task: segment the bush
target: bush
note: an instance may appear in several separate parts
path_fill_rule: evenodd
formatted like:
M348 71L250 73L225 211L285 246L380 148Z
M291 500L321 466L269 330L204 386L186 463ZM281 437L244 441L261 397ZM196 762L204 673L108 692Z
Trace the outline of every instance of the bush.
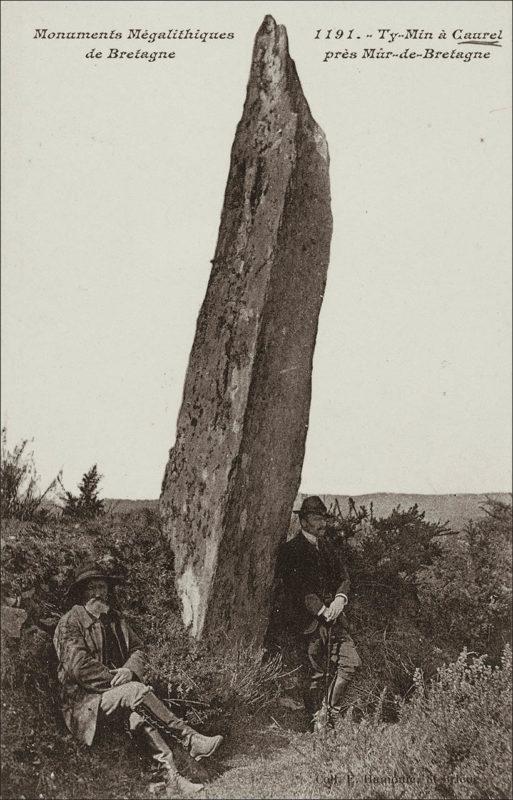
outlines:
M99 485L103 476L99 474L96 463L84 474L78 487L80 493L76 496L66 490L62 499L64 503L62 510L64 516L76 520L85 520L94 519L100 516L104 513L104 501L99 498Z
M335 540L339 556L347 565L351 579L351 589L348 616L357 648L363 663L353 690L358 691L359 704L371 711L376 707L384 686L386 691L382 702L387 719L394 720L398 712L397 696L403 697L410 689L415 669L421 665L429 678L444 661L454 660L464 647L489 655L493 663L497 662L509 637L511 590L511 506L491 501L484 506L485 516L469 525L465 532L452 531L442 522L428 522L416 504L409 509L395 508L388 517L377 518L364 508L351 515L351 525L339 527L345 535ZM287 631L280 630L277 613L272 620L270 641L277 641L288 667L298 665L299 659ZM277 606L280 591L277 586Z
M236 769L231 782L221 785L219 794L208 793L210 797L237 798L341 798L352 800L383 800L393 798L428 800L510 798L511 722L510 696L511 676L511 649L507 647L499 664L494 668L487 666L483 657L472 661L470 653L462 652L456 661L441 667L432 680L427 682L419 671L408 701L400 701L398 722L384 723L381 703L377 704L374 714L366 716L358 725L347 716L338 723L335 730L328 730L315 736L289 733L288 747L274 752L272 758L253 757L238 778Z
M1 431L0 495L0 515L2 519L14 518L20 520L41 520L47 517L49 511L42 507L43 500L54 490L60 480L60 476L56 477L42 494L38 490L39 481L32 452L27 452L28 440L23 440L10 451L7 442L7 431L4 426Z
M173 558L168 544L160 532L157 513L145 508L135 513L108 516L78 524L65 519L53 519L40 524L11 520L2 528L2 578L3 602L24 606L29 615L20 641L5 637L2 664L3 725L2 732L4 797L39 797L39 793L54 797L85 796L84 780L93 782L90 796L118 797L123 785L123 796L145 796L147 777L141 782L140 763L134 766L134 754L122 737L116 737L107 748L104 761L95 748L87 752L67 734L58 708L55 657L51 637L57 620L67 608L65 594L76 566L89 557L109 562L115 571L122 570L127 574L127 584L116 589L120 606L148 646L149 681L179 715L207 730L223 716L223 732L227 732L233 715L253 714L274 699L279 691L279 658L262 665L261 651L238 647L227 653L191 639L183 628L179 612L179 602L174 589ZM108 775L111 753L124 762ZM51 773L62 775L65 769L68 782L51 782ZM146 757L142 767L148 769L152 761Z
M509 536L510 507L487 506L489 513L461 535L441 537L446 527L427 522L416 507L379 519L364 516L350 543L342 542L353 582L349 611L355 639L364 664L358 687L368 713L359 727L344 719L340 731L327 735L324 743L307 736L296 738L277 774L272 796L330 796L351 767L355 783L343 787L347 797L392 797L405 788L404 797L508 797L504 779L509 720L505 691L511 676L511 654L506 648L501 662L498 644L505 633L505 603L511 568L504 546ZM148 646L151 680L161 696L192 723L229 730L255 730L259 715L275 700L296 663L283 664L279 656L265 661L257 648L213 646L191 640L182 626L174 583L172 550L161 532L156 510L144 509L128 514L111 514L77 523L65 518L34 521L6 520L2 537L2 586L4 602L22 605L30 614L21 640L5 640L2 658L4 797L138 797L145 796L147 778L141 779L140 764L129 744L120 737L87 751L68 736L56 707L55 666L51 636L56 619L66 610L65 593L75 567L87 557L103 559L128 575L127 585L117 589L120 604ZM415 786L365 784L364 775L395 772L414 777ZM255 773L249 797L265 791ZM468 651L456 658L465 643L481 654L472 661ZM296 763L296 745L308 759Z
M2 797L47 797L62 798L91 796L102 797L145 797L151 760L147 756L142 760L129 739L119 736L89 750L74 740L64 727L57 699L56 660L51 636L58 618L67 609L65 594L76 566L88 557L132 563L130 605L134 611L143 610L143 620L149 621L156 612L156 605L152 603L149 579L152 570L163 571L164 554L147 558L158 545L151 527L156 519L143 513L123 518L103 517L101 523L94 521L77 524L61 519L47 519L40 523L9 520L2 527L2 581L3 603L21 605L29 613L20 640L2 635ZM161 586L166 586L166 577L160 577ZM154 619L153 628L159 627Z
M451 546L438 556L429 567L424 567L416 574L416 584L422 610L421 614L424 628L432 633L436 639L442 642L450 641L453 647L460 649L465 646L481 653L486 651L495 662L500 658L505 644L511 641L511 538L512 506L490 499L483 507L485 514L482 518L470 523L462 535L451 542Z
M337 730L308 745L302 743L303 753L311 758L312 791L316 785L319 795L311 794L302 796L326 796L325 792L343 786L345 798L414 798L436 800L443 798L507 798L511 796L510 768L511 758L510 734L511 728L511 650L508 645L504 651L500 664L494 668L486 664L483 656L472 660L469 653L463 651L455 662L439 667L435 678L426 683L421 672L416 672L413 696L407 701L401 700L398 723L388 724L383 723L378 707L375 715L365 718L358 726L347 718L341 721Z

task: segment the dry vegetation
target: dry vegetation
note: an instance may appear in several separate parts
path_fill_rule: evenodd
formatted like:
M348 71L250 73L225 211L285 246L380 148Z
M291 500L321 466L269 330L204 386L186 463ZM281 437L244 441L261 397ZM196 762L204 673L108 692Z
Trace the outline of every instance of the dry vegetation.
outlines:
M397 509L386 517L364 516L346 547L353 580L351 612L355 638L364 663L358 686L358 701L366 713L359 725L348 718L335 730L316 736L305 733L304 714L282 700L297 698L295 659L284 632L276 631L267 654L249 647L213 648L189 640L181 626L174 589L172 553L161 535L156 512L148 508L126 514L109 513L83 523L52 515L4 514L2 529L2 603L21 605L28 614L20 639L2 634L2 789L4 798L147 798L152 762L127 736L103 737L90 751L74 742L64 728L55 701L54 658L50 633L64 606L64 592L75 564L87 553L114 562L129 573L128 588L120 589L119 601L148 642L152 681L159 693L205 732L215 729L227 734L226 746L215 763L199 766L181 756L180 767L192 777L208 780L207 797L509 798L511 653L509 643L511 588L511 505L491 500L474 522L458 535L425 519L419 508Z

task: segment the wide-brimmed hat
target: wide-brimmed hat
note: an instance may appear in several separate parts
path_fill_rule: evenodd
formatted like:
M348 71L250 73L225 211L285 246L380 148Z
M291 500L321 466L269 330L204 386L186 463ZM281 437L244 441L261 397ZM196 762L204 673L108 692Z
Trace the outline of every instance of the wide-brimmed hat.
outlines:
M309 496L304 499L299 510L294 510L294 513L303 516L310 514L314 514L320 516L329 517L331 516L322 500L317 496Z
M110 572L107 567L100 563L95 561L90 560L83 563L76 568L74 574L74 578L70 586L67 591L66 596L68 598L74 594L80 585L89 580L94 579L101 579L107 581L113 585L124 582L125 579L123 575Z

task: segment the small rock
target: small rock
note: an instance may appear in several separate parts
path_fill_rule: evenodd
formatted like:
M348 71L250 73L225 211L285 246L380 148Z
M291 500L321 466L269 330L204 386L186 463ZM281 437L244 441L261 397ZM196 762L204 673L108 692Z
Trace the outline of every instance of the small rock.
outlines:
M23 609L2 605L0 612L0 624L1 630L9 636L13 638L19 639L21 634L21 629L28 616L26 611Z

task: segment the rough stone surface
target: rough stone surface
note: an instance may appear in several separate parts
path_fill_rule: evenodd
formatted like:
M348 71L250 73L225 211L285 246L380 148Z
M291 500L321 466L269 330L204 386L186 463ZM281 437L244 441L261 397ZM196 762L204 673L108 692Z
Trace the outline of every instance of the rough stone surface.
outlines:
M164 529L174 549L178 591L183 604L183 620L197 638L221 634L226 641L251 640L262 643L268 620L271 587L278 545L289 525L292 506L299 487L310 406L312 358L327 272L332 227L328 169L329 161L326 137L313 119L288 50L287 31L267 15L256 36L244 110L235 135L216 252L188 366L175 443L164 476L160 505Z

